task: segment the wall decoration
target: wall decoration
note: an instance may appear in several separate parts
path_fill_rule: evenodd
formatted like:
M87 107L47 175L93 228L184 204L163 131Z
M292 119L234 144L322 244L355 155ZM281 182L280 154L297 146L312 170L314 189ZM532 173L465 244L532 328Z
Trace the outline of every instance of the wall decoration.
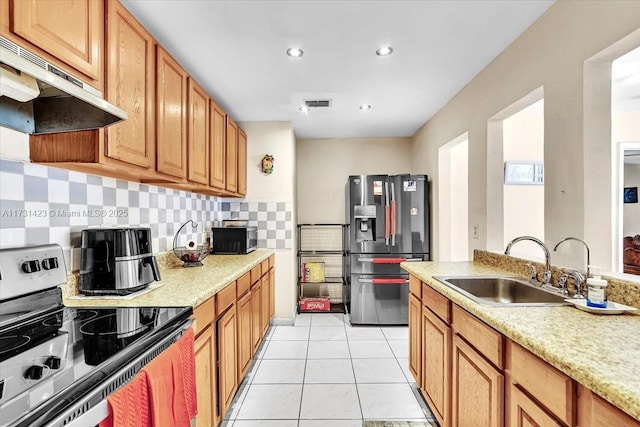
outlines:
M260 168L261 166L261 172L266 175L268 175L272 174L275 160L273 156L269 154L265 154L261 161Z
M509 185L544 185L544 167L543 162L533 161L507 161L505 164L504 184Z
M623 199L624 203L638 203L638 188L636 187L626 187L624 188L624 192Z

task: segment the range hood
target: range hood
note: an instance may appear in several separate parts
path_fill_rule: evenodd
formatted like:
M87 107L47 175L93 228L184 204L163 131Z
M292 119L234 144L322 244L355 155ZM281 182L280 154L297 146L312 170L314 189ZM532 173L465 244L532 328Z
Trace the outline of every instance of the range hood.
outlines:
M126 119L127 113L104 100L101 93L89 85L61 70L25 49L0 36L0 125L30 134L45 134L102 128Z

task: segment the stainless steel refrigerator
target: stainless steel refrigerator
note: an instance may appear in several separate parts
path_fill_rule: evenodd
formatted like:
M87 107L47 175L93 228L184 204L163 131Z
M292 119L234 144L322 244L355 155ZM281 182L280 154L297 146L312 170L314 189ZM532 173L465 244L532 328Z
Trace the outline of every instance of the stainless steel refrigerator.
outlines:
M348 260L345 273L348 289L348 305L351 324L408 325L408 273L398 265L404 261L430 261L430 249L428 179L426 175L404 175L362 175L349 177L346 186L346 211Z

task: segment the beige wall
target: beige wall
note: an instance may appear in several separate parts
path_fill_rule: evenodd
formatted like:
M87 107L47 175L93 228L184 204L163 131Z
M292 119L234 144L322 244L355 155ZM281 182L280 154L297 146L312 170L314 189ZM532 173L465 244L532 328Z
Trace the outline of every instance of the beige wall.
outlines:
M611 226L611 210L601 199L610 200L612 186L606 182L610 173L610 115L606 118L606 101L601 101L605 107L596 112L603 118L597 133L588 131L591 120L583 120L586 113L584 98L607 95L606 86L597 86L604 91L596 93L594 88L585 91L585 61L640 28L640 2L634 1L558 1L463 89L412 137L412 168L437 178L437 149L458 134L469 131L469 222L481 224L479 240L470 240L471 249L486 249L489 231L486 225L494 226L488 213L497 201L487 199L501 184L501 158L493 152L488 156L487 142L488 120L498 112L539 87L544 87L545 109L544 113L545 213L545 242L551 247L565 235L593 239L592 262L609 270L611 265ZM554 264L584 269L584 255L576 251L560 251L552 254ZM610 82L610 66L605 63L599 67L599 82L606 81L608 69ZM438 182L435 178L433 199L437 202ZM431 227L435 231L433 248L438 248L437 228ZM619 56L636 46L620 48ZM596 233L604 234L603 241L594 237Z
M246 199L253 201L267 201L289 202L292 207L292 218L295 218L296 204L295 200L296 152L295 136L291 124L287 122L242 122L238 124L247 133L247 192ZM275 250L276 276L276 283L275 314L276 322L281 321L285 323L294 319L297 300L297 276L295 244L289 249L281 249ZM265 154L270 154L274 156L274 169L271 175L262 174L260 168L260 161ZM291 235L295 236L295 228Z
M298 139L296 152L298 207L297 223L345 223L345 185L349 175L409 173L411 165L410 154L411 139L407 138L359 138L355 139ZM420 165L415 165L416 173L420 173Z
M509 241L518 236L529 235L544 241L544 185L508 185L504 184L503 189L503 219L504 223L502 247L506 247ZM503 121L503 157L505 161L544 161L544 122L543 111L529 111L525 110L517 113ZM529 258L541 257L543 253L538 245L532 242L524 241L513 247L512 254Z
M627 203L623 205L623 236L634 236L640 233L640 203ZM624 168L624 187L636 187L640 188L640 164L626 164Z

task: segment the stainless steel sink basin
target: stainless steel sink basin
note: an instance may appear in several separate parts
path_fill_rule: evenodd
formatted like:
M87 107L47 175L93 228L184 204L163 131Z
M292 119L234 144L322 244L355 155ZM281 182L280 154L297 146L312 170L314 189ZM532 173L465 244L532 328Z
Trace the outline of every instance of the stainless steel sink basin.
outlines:
M530 284L522 279L511 277L462 276L464 277L433 277L437 280L480 304L495 306L553 306L568 305L563 300L567 297Z

